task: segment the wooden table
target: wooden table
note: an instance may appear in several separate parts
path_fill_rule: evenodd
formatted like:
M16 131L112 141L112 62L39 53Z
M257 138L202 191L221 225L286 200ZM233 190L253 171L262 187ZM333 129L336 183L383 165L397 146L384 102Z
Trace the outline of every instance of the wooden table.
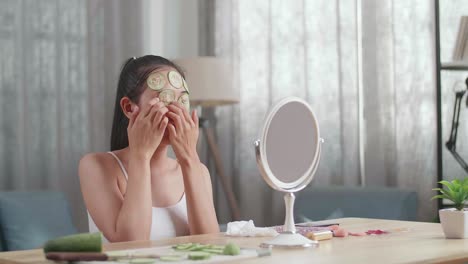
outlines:
M332 238L332 240L322 241L318 248L292 249L273 249L272 256L246 260L241 263L359 263L438 263L442 262L457 263L468 263L468 239L445 239L440 224L432 223L398 221L355 218L344 218L340 219L318 222L327 223L331 222L338 223L344 228L353 232L360 232L372 229L393 230L407 229L407 231L400 231L389 234L360 237ZM270 238L260 238L228 237L221 233L215 234L180 237L155 241L143 241L116 243L105 245L105 251L162 246L179 243L194 242L216 244L224 244L230 241L245 247L256 247L263 241ZM0 263L53 263L45 260L42 250L32 250L0 253Z

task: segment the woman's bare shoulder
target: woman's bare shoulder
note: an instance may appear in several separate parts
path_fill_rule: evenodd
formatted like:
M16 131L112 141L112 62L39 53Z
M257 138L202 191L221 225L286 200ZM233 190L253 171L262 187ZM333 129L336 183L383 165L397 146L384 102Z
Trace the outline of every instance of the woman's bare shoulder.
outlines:
M103 152L99 152L95 153L89 153L84 155L81 159L79 165L79 174L80 178L94 177L93 178L102 176L107 175L102 172L109 171L113 169L112 162L112 158L109 153Z

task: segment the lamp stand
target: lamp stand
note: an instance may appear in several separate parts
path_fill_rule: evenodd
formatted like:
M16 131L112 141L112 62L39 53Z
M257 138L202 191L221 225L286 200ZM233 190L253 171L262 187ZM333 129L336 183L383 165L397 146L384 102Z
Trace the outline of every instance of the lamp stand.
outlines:
M214 161L217 175L220 180L225 194L231 210L232 219L236 221L240 220L240 212L237 201L231 186L228 181L226 174L224 173L224 169L220 155L218 145L217 145L213 130L209 124L209 120L201 117L199 119L199 124L202 129L208 144L209 151Z

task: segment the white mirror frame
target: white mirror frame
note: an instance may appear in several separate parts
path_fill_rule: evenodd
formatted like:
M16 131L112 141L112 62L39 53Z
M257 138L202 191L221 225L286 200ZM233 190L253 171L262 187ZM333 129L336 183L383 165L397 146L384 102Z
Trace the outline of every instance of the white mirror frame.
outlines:
M260 140L255 141L256 157L257 164L264 179L273 189L284 192L289 192L291 193L299 191L306 187L312 180L319 163L321 151L321 142L319 124L311 107L302 99L294 97L287 97L277 103L269 113L263 126ZM292 102L297 102L303 104L310 112L314 120L314 124L317 129L316 132L316 136L315 140L317 143L313 159L311 165L299 179L293 182L288 183L280 181L275 177L268 164L267 160L266 149L262 143L267 138L268 130L272 120L278 111L285 105Z
M314 113L309 104L300 98L292 97L287 97L277 103L269 113L261 131L261 139L255 141L255 149L257 165L264 180L274 189L285 193L284 199L285 199L286 210L285 223L283 228L283 232L272 240L266 242L261 245L263 247L277 246L284 247L307 247L317 245L319 242L310 240L301 235L297 234L295 228L293 207L295 198L294 193L303 189L311 182L318 167L321 154L321 144L323 141L320 136L320 132L318 122ZM310 112L315 123L316 131L316 139L317 145L312 163L305 173L296 181L288 183L281 181L274 176L268 164L265 146L262 142L264 142L267 136L269 127L277 112L285 105L292 102L297 102L303 104Z

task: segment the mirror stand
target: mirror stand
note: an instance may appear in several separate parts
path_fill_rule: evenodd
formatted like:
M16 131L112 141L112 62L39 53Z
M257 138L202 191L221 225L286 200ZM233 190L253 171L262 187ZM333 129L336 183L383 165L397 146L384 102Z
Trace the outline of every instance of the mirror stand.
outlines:
M295 197L294 193L290 192L286 192L284 196L285 204L285 222L283 227L283 231L273 239L265 242L260 245L262 247L308 247L318 245L317 241L309 239L300 234L296 233L295 223L294 218L294 205Z

